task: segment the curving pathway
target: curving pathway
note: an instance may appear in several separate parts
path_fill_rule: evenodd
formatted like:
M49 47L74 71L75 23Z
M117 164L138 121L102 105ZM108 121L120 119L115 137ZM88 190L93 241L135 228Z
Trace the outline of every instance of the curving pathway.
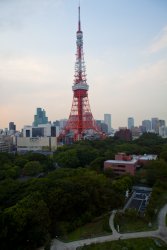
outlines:
M139 232L131 233L127 233L121 234L117 232L114 226L114 218L116 211L114 210L111 215L109 220L109 224L112 230L112 235L105 236L87 239L75 241L67 243L62 242L57 239L54 239L52 243L51 250L76 250L76 248L80 246L89 245L92 243L99 243L121 239L139 238L146 237L154 237L159 238L167 243L167 230L166 221L167 207L167 203L160 211L158 217L158 229L154 231Z

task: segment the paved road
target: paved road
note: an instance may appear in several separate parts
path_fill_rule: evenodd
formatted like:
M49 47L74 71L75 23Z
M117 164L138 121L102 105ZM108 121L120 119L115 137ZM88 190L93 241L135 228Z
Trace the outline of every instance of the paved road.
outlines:
M158 229L154 231L141 232L131 233L127 233L121 234L116 231L114 227L114 223L113 222L116 211L113 211L111 215L109 220L109 224L112 230L113 234L111 235L93 238L76 241L67 243L64 243L56 239L52 242L51 250L76 250L76 248L80 246L89 245L92 243L99 243L116 240L121 239L139 238L146 237L156 237L161 239L167 243L167 232L166 221L167 207L167 203L160 211L158 217Z

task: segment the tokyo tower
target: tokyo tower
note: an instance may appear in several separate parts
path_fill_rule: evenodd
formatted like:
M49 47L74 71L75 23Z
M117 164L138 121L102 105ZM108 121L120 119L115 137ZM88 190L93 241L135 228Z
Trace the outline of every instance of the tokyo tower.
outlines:
M87 83L85 66L83 50L83 32L81 31L80 10L80 5L78 8L78 29L76 33L76 43L77 49L76 56L75 69L74 82L72 88L73 94L73 98L71 110L68 121L67 121L66 125L62 131L60 135L60 138L66 137L73 138L74 141L86 138L87 137L97 136L100 137L102 136L102 132L100 130L97 126L92 114L89 103L88 94L89 85Z

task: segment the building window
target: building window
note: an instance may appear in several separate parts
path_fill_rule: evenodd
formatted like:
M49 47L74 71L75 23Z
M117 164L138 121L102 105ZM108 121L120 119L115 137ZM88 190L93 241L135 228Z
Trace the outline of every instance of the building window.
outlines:
M30 130L26 130L26 137L30 137Z

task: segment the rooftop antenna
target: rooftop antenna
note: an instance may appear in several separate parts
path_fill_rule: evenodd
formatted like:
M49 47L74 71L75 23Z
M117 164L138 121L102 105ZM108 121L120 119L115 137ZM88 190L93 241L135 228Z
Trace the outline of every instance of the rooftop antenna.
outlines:
M81 31L81 27L80 16L80 2L79 0L78 13L78 31Z

